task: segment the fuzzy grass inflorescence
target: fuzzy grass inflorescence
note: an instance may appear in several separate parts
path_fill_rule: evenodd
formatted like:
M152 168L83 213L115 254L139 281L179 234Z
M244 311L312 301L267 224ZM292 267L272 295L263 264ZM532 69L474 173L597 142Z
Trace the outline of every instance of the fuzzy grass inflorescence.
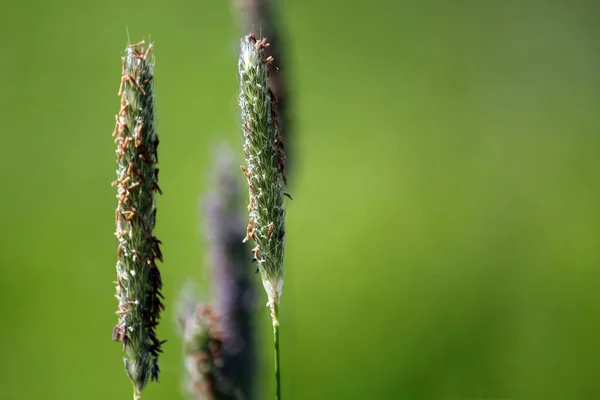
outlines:
M243 146L246 164L242 169L247 181L249 190L249 222L244 242L252 238L256 245L253 249L254 260L258 265L264 287L267 294L271 310L278 306L282 291L284 270L285 226L284 192L285 178L284 173L285 157L277 118L274 107L275 97L268 86L269 65L273 57L265 57L264 50L268 45L265 39L257 40L254 34L242 38L238 65L240 78L240 87L239 102L241 113L244 141Z
M151 43L145 48L143 42L126 47L126 56L122 60L122 77L118 95L121 96L121 105L113 134L117 147L117 178L112 185L117 187L116 234L118 239L116 296L119 302L117 314L119 318L113 332L113 339L123 343L125 370L134 387L134 397L138 397L149 380L158 380L159 367L157 362L163 341L159 340L155 332L163 306L161 293L162 283L156 260L162 261L162 254L159 247L160 242L154 235L156 214L155 193L162 193L158 185L157 151L158 141L156 127L154 89L154 63Z
M226 375L223 369L223 350L225 335L219 318L211 305L204 305L188 296L184 296L184 300L180 303L179 324L184 346L185 365L188 375L186 390L197 400L244 400L245 398Z
M214 153L215 158L211 174L211 187L201 198L204 231L207 243L207 260L212 272L213 302L209 304L196 299L192 288L183 290L179 305L178 320L184 346L185 364L187 374L186 391L196 400L210 399L215 400L249 400L254 398L254 383L256 372L253 318L255 290L252 279L253 273L246 245L239 240L245 233L244 217L239 208L242 192L234 167L234 158L231 150L222 144Z
M244 37L241 41L238 65L240 80L240 90L239 99L244 139L243 146L246 164L242 169L247 181L249 190L249 222L244 242L251 239L256 243L252 250L255 262L257 262L263 285L267 294L273 324L275 365L276 399L281 399L281 392L279 338L279 305L284 279L285 220L284 197L284 187L286 180L284 173L285 159L284 149L275 108L276 98L268 84L269 68L274 57L265 55L264 50L269 46L265 39L257 40L253 33Z
M253 270L247 252L247 246L239 240L245 234L245 217L239 207L242 202L243 191L235 171L235 160L232 150L222 144L214 151L214 161L211 176L211 186L202 199L202 209L204 217L204 231L207 244L208 263L212 271L213 304L222 324L224 333L223 354L223 373L246 399L253 399L254 376L247 371L256 371L253 317L255 300L255 289L253 283Z
M269 47L264 49L265 57L272 56L275 60L277 73L269 76L268 84L278 100L275 106L281 130L281 135L286 145L286 168L288 175L290 166L294 167L296 163L294 156L294 146L289 147L294 141L294 124L292 112L293 90L290 80L290 72L289 53L285 51L286 35L282 17L279 11L279 2L272 0L233 0L234 6L243 26L259 29L263 36L269 38Z

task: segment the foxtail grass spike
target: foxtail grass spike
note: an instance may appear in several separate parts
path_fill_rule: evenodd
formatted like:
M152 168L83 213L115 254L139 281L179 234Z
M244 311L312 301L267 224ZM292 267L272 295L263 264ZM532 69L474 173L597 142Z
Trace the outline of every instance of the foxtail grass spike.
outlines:
M283 173L285 158L277 117L274 107L275 98L267 83L269 74L268 65L273 59L266 57L263 50L269 46L265 39L257 40L254 34L250 34L241 40L239 63L240 88L239 101L241 113L244 143L243 143L246 165L241 167L249 187L249 222L244 242L252 239L255 244L252 254L260 272L263 284L268 297L268 305L273 311L281 298L284 274L285 223L284 194L285 177Z
M238 206L242 203L242 189L237 175L232 151L223 145L216 149L213 167L211 188L203 198L204 230L207 243L208 262L212 270L212 283L215 311L220 317L224 332L223 353L223 372L247 399L252 398L254 375L247 372L256 370L253 318L255 292L252 280L254 273L248 254L248 247L240 240L245 234L245 218Z
M294 119L292 114L293 88L290 83L290 71L289 52L285 52L286 34L278 8L279 2L275 0L233 0L234 7L241 18L241 25L249 29L260 30L261 35L268 38L270 46L264 50L266 57L272 56L275 60L273 66L277 73L270 76L268 83L277 100L275 107L282 128L281 135L286 145L286 172L289 176L290 170L297 164L294 155Z
M285 155L275 108L276 98L268 86L269 66L274 59L263 52L269 46L265 38L257 40L253 33L241 39L239 62L240 90L239 99L244 139L243 146L246 164L242 169L247 181L249 190L249 222L244 242L252 239L256 246L252 249L253 259L257 264L268 299L267 305L271 312L274 336L276 400L281 400L279 321L279 305L284 279L285 218L284 201L284 187L286 179L284 175Z
M180 329L183 339L185 363L188 375L186 390L195 400L243 400L247 399L223 371L223 350L225 335L219 317L210 305L204 305L184 293L184 299L180 302L179 321ZM250 375L249 371L245 372Z
M123 343L125 370L134 387L134 397L139 396L149 380L158 380L158 359L164 341L160 341L155 332L163 306L161 290L162 286L161 277L156 261L162 259L159 240L154 236L156 214L155 193L162 193L158 185L157 150L158 143L154 105L154 64L151 43L146 48L144 41L126 47L126 56L122 60L122 76L118 94L122 98L114 132L117 158L117 178L112 185L117 187L116 234L118 241L116 295L119 302L117 314L118 322L113 331L113 339Z

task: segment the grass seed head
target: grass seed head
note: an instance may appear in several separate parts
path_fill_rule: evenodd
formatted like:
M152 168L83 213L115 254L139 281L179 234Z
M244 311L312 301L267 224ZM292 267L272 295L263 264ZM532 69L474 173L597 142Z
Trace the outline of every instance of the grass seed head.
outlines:
M118 95L122 98L113 136L117 145L117 178L113 185L117 187L116 234L118 239L116 296L119 302L117 313L118 322L113 331L113 339L123 343L125 369L137 392L141 392L149 380L158 380L159 369L157 361L164 341L159 340L155 331L163 308L161 291L162 283L156 260L162 261L162 254L159 247L161 242L154 236L156 214L155 193L161 191L158 186L157 149L158 143L154 105L153 74L154 64L151 43L146 48L144 42L126 47L126 55L122 60L122 75Z
M268 298L268 305L273 310L278 304L282 291L284 272L285 224L284 194L285 178L284 174L285 158L278 120L275 109L276 98L268 85L272 57L265 57L265 50L269 45L265 38L258 40L253 33L241 39L238 66L240 82L239 104L241 112L245 166L241 167L248 184L249 194L249 223L245 240L251 239L256 243L253 251Z

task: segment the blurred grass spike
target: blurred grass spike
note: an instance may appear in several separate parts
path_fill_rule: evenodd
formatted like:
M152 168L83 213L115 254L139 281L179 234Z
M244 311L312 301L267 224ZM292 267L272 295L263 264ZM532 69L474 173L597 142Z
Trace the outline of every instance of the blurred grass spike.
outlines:
M243 143L246 165L241 167L248 184L249 196L249 223L244 241L251 239L256 243L251 253L257 263L268 299L267 305L270 309L274 329L275 351L276 398L280 400L279 343L279 325L278 312L284 277L285 222L284 193L285 178L284 174L285 156L275 106L276 99L268 85L269 65L272 59L265 56L264 50L269 46L265 38L257 40L255 34L249 34L241 39L238 65L240 80L239 102L243 132Z
M193 288L183 290L179 304L178 317L180 330L183 340L187 374L186 391L196 400L208 399L223 400L253 400L253 385L256 375L254 332L252 321L254 299L253 274L246 247L240 240L245 230L244 216L239 207L243 193L236 171L233 154L229 147L222 145L215 150L213 167L211 173L211 187L200 199L203 227L207 243L208 263L212 271L213 306L206 305L195 299Z
M208 263L212 271L211 276L215 310L218 314L225 334L223 346L223 372L247 400L253 398L255 375L247 372L256 370L253 318L255 299L254 274L247 246L239 240L245 233L245 214L239 207L243 200L244 192L237 171L235 158L231 149L225 145L221 145L214 150L214 160L211 173L211 187L203 197L201 202L204 219L204 231L207 244Z
M140 398L141 392L149 380L158 381L158 358L163 342L159 340L155 332L163 307L161 294L162 282L156 260L162 261L162 254L159 247L161 242L153 235L156 216L155 192L161 193L158 183L157 148L159 143L156 131L155 104L153 85L154 58L152 53L153 45L142 42L125 47L126 56L122 58L122 75L118 94L121 98L119 113L115 116L116 124L113 134L117 148L117 178L112 185L117 187L116 234L118 241L116 295L119 302L117 314L118 322L113 331L113 339L123 343L125 370L134 387L134 398Z
M179 321L180 330L183 338L185 364L188 375L186 390L197 400L246 400L247 398L227 374L224 365L224 346L226 335L220 318L212 306L203 304L190 296L190 292L183 291L183 298L180 302ZM247 375L251 375L249 371L245 371Z

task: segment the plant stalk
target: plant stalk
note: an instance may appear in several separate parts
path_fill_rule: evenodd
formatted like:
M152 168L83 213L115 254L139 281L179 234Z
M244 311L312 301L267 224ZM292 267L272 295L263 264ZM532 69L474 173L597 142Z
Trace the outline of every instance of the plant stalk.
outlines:
M240 88L239 103L241 112L244 142L243 146L246 165L241 167L248 184L249 194L249 222L246 236L242 242L252 239L256 245L252 250L253 261L257 264L267 296L273 324L276 390L276 400L281 400L279 328L279 304L282 292L284 269L285 225L284 188L286 181L283 171L285 164L285 154L275 107L277 100L268 85L268 80L273 57L267 57L264 52L269 46L265 38L258 40L254 34L250 34L241 39L239 63Z
M274 354L275 376L275 382L276 386L275 391L275 396L276 400L281 400L281 394L280 363L280 353L279 326L280 326L278 318L279 310L279 305L277 301L272 307L272 316L274 336Z
M141 400L142 398L141 390L140 392L138 389L134 384L133 389L133 399L136 400Z

